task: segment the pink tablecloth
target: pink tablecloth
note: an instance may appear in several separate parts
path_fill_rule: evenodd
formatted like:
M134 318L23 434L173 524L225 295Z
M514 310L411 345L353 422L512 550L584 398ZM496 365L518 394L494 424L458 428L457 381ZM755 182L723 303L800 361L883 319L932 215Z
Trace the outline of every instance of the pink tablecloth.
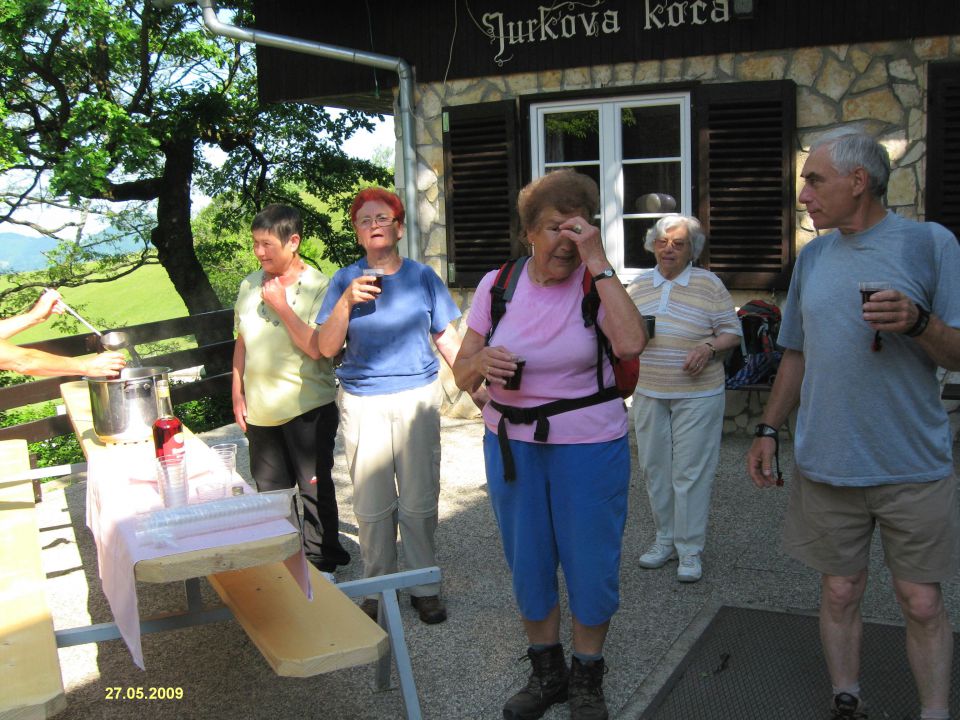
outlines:
M196 550L209 549L269 538L297 531L287 519L268 521L229 530L177 539L176 545L160 547L139 542L136 535L137 514L163 508L154 480L154 453L152 443L147 443L115 445L91 458L88 464L86 508L88 525L96 542L101 582L119 630L138 666L145 670L142 649L134 567L137 562ZM191 481L214 482L212 451L197 437L189 437L186 444L188 471ZM302 550L284 561L308 598L313 599L305 557ZM239 476L235 475L234 484L243 483ZM196 495L191 494L191 502L198 502Z

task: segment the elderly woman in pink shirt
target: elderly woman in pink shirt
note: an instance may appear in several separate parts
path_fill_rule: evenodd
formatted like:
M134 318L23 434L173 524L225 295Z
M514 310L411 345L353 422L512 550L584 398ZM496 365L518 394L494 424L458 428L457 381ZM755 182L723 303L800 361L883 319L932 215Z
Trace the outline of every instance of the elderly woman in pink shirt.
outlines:
M626 515L630 466L625 405L616 392L610 360L602 353L602 389L598 387L598 338L594 327L584 325L584 273L590 273L601 302L597 322L618 358L636 358L647 342L642 318L615 274L605 254L599 229L589 223L599 208L599 191L593 180L572 170L559 170L537 179L521 191L517 205L533 256L520 268L516 288L492 335L491 290L498 272L491 272L480 281L469 316L467 332L453 369L459 387L473 391L487 381L490 399L483 411L485 426L484 451L489 492L513 578L514 591L527 635L532 671L528 684L505 703L504 718L538 718L554 703L570 700L571 717L606 717L602 683L604 664L602 652L609 623L619 604L619 562ZM569 669L559 637L558 566L564 570L573 625L573 655ZM518 359L525 361L517 390L509 382L518 371Z

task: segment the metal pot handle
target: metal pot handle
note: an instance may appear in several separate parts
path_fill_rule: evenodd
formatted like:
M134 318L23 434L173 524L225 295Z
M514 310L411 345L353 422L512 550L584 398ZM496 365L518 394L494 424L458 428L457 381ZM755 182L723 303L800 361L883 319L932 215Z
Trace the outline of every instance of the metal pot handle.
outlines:
M123 393L127 395L135 393L138 391L149 391L152 386L152 382L146 382L141 379L128 381L123 384Z

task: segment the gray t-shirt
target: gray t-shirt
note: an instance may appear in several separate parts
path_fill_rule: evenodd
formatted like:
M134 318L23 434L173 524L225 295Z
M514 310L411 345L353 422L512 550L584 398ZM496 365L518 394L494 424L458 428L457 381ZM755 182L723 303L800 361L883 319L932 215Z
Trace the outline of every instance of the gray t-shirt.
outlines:
M871 351L874 332L863 319L859 281L887 281L952 327L960 329L960 248L955 237L940 224L909 221L889 212L881 222L863 232L845 236L837 231L810 241L798 257L784 309L778 342L784 347L804 352L805 370L796 430L795 455L801 473L813 480L846 487L935 481L952 473L951 443L948 419L941 401L935 365L913 339L901 334L882 333L882 350Z

